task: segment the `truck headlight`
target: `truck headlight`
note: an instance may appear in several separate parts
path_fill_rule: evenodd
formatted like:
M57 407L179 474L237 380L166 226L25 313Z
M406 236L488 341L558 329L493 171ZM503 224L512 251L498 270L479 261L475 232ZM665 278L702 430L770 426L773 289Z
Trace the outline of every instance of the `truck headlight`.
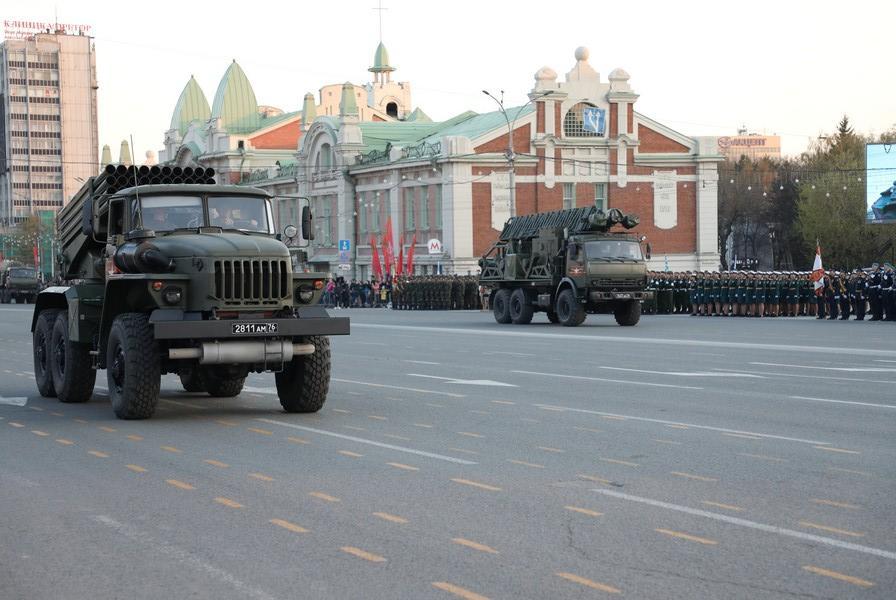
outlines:
M314 290L308 287L301 286L296 288L296 296L299 301L304 304L308 304L312 302L314 295Z
M164 289L162 293L163 300L168 304L173 305L180 304L182 297L182 293L181 289L177 287L169 286Z

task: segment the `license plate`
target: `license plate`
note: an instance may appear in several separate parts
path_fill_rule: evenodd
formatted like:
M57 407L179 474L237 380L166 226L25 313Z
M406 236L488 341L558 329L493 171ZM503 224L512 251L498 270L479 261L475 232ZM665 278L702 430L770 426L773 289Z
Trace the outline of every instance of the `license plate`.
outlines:
M277 323L256 323L251 322L247 323L232 323L232 334L237 335L268 334L277 333L278 327Z
M617 293L616 296L617 299L631 299L631 297L632 297L630 293Z

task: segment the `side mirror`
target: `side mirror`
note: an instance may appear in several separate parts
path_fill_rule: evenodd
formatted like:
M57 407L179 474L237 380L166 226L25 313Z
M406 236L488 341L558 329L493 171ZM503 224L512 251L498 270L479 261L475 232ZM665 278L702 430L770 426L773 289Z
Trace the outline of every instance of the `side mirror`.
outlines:
M95 231L94 228L94 212L95 208L94 203L94 199L88 198L84 203L82 214L81 231L87 237L93 239Z
M649 260L651 259L651 245L648 243L646 246L646 259Z
M312 225L312 216L310 207L306 205L302 209L301 223L302 237L307 240L314 240L314 235Z

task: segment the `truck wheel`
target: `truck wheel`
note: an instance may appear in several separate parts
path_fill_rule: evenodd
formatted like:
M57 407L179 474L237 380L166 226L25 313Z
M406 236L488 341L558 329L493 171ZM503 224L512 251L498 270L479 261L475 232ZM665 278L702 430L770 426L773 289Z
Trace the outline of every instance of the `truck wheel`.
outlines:
M506 289L500 289L496 291L492 300L493 311L496 322L503 324L511 323L510 308L510 290Z
M614 315L618 324L622 326L635 326L639 321L641 313L641 303L635 299L627 302L617 304L614 310Z
M151 417L156 407L159 395L161 374L158 346L146 315L137 313L124 313L115 318L109 334L106 359L109 394L113 410L119 419L143 419Z
M78 403L88 401L92 395L96 377L96 372L93 368L89 345L71 341L69 335L68 316L66 312L59 312L54 322L50 345L51 353L49 363L54 386L57 397L61 402L70 403Z
M315 346L315 352L310 355L297 356L280 372L275 374L276 386L280 403L285 411L291 413L306 413L320 411L327 397L330 379L330 344L328 336L312 336L303 340Z
M529 302L523 289L518 288L511 294L509 308L511 320L514 324L529 324L533 318L534 310Z
M52 332L54 323L59 313L55 308L42 311L38 316L33 337L33 353L35 380L40 394L44 397L56 397L50 366Z
M210 368L202 371L200 375L205 391L212 397L230 398L238 396L241 392L246 378L245 375L236 377L232 376L227 376L226 369L222 369L226 373L217 372L217 369Z
M549 323L556 324L559 322L559 318L556 312L551 310L550 310L546 312Z
M178 371L180 380L185 391L190 392L205 392L206 390L205 384L197 367L183 367Z
M559 295L556 302L556 311L559 321L563 326L572 327L580 325L586 318L584 308L580 302L576 299L575 295L571 289L567 288L562 291Z

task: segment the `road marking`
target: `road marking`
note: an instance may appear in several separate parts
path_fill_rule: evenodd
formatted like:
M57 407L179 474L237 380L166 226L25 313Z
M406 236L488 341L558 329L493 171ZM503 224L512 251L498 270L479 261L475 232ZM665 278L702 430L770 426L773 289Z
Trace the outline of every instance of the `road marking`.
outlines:
M866 589L874 586L874 583L860 578L847 575L834 571L810 565L801 567L805 570L809 572L843 581Z
M580 413L627 419L662 424L675 428L694 428L720 432L735 433L756 436L763 438L774 439L817 445L827 445L830 443L819 441L768 434L710 426L685 423L665 420L603 412L585 409L558 406L566 411ZM538 404L532 406L540 407L550 405Z
M751 435L732 433L723 433L720 435L745 439L756 440L762 439L763 438Z
M540 421L536 419L528 418L520 418L520 421L531 423L540 423Z
M207 410L209 407L201 405L165 399L160 399L159 402L198 410Z
M701 503L704 505L740 512L744 510L743 508L733 505L711 501L702 501Z
M433 428L433 425L429 424L417 423L413 423L414 426L424 428L429 428L429 429Z
M183 451L175 447L171 446L161 446L161 450L162 449L168 452L175 453L182 453Z
M609 463L616 464L633 467L638 467L641 466L637 463L620 460L614 459L603 458L599 458L600 461Z
M346 429L348 429L356 431L367 431L367 429L362 427L355 426L349 425L342 426Z
M545 466L540 464L531 463L523 461L518 460L508 459L508 462L519 465L535 468L545 468Z
M492 351L490 352L483 352L483 355L503 355L516 356L533 357L537 356L536 354L526 353L509 352L503 351Z
M126 436L128 440L137 441L142 441L144 438L141 436L133 434L131 434Z
M470 486L475 487L489 491L502 491L502 488L461 478L452 478L451 481L462 484Z
M592 491L599 494L697 516L757 530L814 542L830 546L876 556L896 561L896 552L884 550L835 539L765 524L727 515L697 509L615 491L595 487Z
M60 438L55 440L57 443L68 446L70 445L74 445L74 442L66 439Z
M654 387L683 389L694 390L702 390L702 387L684 386L669 384L650 383L637 381L612 379L572 375L566 375L554 373L548 373L531 371L513 370L512 373L531 375L542 377L552 377L593 381L616 383Z
M204 462L213 466L215 466L221 468L228 468L230 465L226 463L212 459L205 459Z
M229 427L233 427L238 425L238 423L226 420L221 419L217 419L213 421L220 425Z
M395 468L411 471L418 471L421 470L417 467L412 466L401 463L391 462L387 462L386 464Z
M738 453L738 455L743 456L776 462L788 462L788 459L786 459L764 455L747 453Z
M805 374L787 373L763 371L756 371L740 369L736 372L741 372L767 376L772 377L795 378L818 380L825 380L851 382L876 383L886 384L892 382L885 380L872 380L861 378L849 377L826 376L815 373ZM714 368L713 371L730 372L732 369L726 369Z
M854 405L867 406L879 408L896 409L896 405L881 404L853 401L838 400L799 396L789 396L789 398L803 400L828 403L832 403Z
M691 377L734 377L757 378L764 378L757 375L738 372L729 372L723 373L702 371L692 372L673 372L649 370L604 366L600 366L601 369L662 375L668 376Z
M464 379L429 375L412 373L408 373L407 376L441 380L448 384L469 385L500 387L518 387L517 385L486 379Z
M345 450L339 450L338 453L342 455L355 458L359 458L364 456L365 455Z
M427 406L438 408L445 408L445 405L434 403L426 403L426 407Z
M329 502L339 502L342 501L338 498L327 494L322 492L311 492L307 495Z
M835 452L849 454L861 454L861 452L857 451L844 449L825 446L815 445L814 448L832 452Z
M472 414L486 415L490 415L493 414L487 411L473 410L469 410L468 412Z
M479 452L467 449L463 449L455 447L451 447L448 449L454 452L458 452L473 455L477 455L481 454Z
M463 436L464 436L476 438L483 438L486 437L482 435L477 433L469 432L464 432L460 431L456 433Z
M74 421L81 424L89 424L89 421L83 419L77 418L74 419Z
M478 463L462 459L414 449L410 448L342 434L326 430L318 429L270 419L260 418L256 420L271 424L283 426L355 442L429 458L465 465L474 465Z
M247 429L248 431L264 435L269 435L267 436L273 435L273 432L269 430L261 429L260 428L248 427Z
M755 362L750 362L749 364L761 366L774 366L792 368L798 368L818 370L824 370L846 372L875 372L892 373L892 368L884 367L826 367L802 365L790 364Z
M39 430L31 430L32 433L41 437L45 437L49 436L49 433Z
M675 445L682 445L682 442L669 440L661 439L653 439L653 441L660 443Z
M93 456L100 458L108 458L109 456L108 454L100 451L93 450L89 450L87 453Z
M836 467L829 467L828 470L847 473L860 475L865 476L872 476L872 473L865 471L856 470L840 468Z
M388 420L388 417L376 415L368 415L367 418L375 420L386 421Z
M461 398L466 397L465 395L461 394L414 388L367 382L332 378L331 381L361 385L382 388L395 389L420 393L429 394L442 395L450 397Z
M446 582L433 582L432 586L438 589L449 593L466 600L489 600L489 598L481 595L459 586Z
M500 554L497 550L486 545L482 544L463 538L452 538L452 542L467 547L480 551L493 554Z
M296 533L307 533L308 530L300 526L285 520L279 519L272 519L268 522L293 532Z
M718 478L714 478L696 475L683 472L671 471L670 474L690 479L707 482L717 482Z
M555 453L565 453L565 450L557 448L552 447L536 446L536 448L541 450L543 451Z
M386 437L403 441L412 441L412 439L407 437L402 436L393 434L381 434L385 437Z
M131 464L129 464L125 466L128 468L128 469L138 473L143 473L147 471L146 469L137 465Z
M684 533L661 528L657 528L655 531L669 536L696 542L706 545L718 545L717 541Z
M368 552L355 547L346 546L339 548L344 552L368 561L378 563L387 561L385 560L387 559L379 555Z
M117 429L111 427L105 426L100 426L97 428L103 431L112 433L113 432L117 432Z
M395 523L403 524L408 523L408 520L398 516L387 513L381 512L374 512L373 515L381 519Z
M52 411L48 414L50 414L53 416L63 417L64 415L65 414L58 412Z
M25 426L22 424L17 422L13 422L11 420L8 424L13 427L18 428L22 428Z
M260 473L249 473L248 476L254 479L267 482L271 482L274 481L274 478Z
M813 498L814 499L809 500L814 503L824 505L836 507L856 510L862 508L859 506L851 503L834 501L830 500Z
M602 433L605 431L601 430L592 428L577 426L573 426L573 429L583 431L594 433Z
M333 408L332 411L333 412L344 414L351 414L351 411L343 409Z
M411 360L404 360L403 362L414 364L433 365L440 365L440 363L436 362L427 361Z
M227 498L221 497L216 497L215 502L231 508L239 509L244 507L243 505L233 500Z
M30 406L29 409L36 411L43 412L45 409L41 407L37 406Z
M564 508L568 510L595 517L603 515L603 513L584 508L573 506L565 506Z
M497 400L492 400L491 402L495 404L508 405L515 405L516 403L511 401Z
M578 474L577 477L583 479L590 481L609 485L612 484L612 481L607 479L589 475L582 474Z
M193 485L178 480L172 479L167 479L166 481L169 485L185 490L191 490L195 489Z
M555 575L567 580L590 588L608 593L615 594L621 593L621 590L612 586L591 580L571 573L563 572L557 572Z
M308 440L301 438L295 437L286 437L287 441L298 444L309 444L312 443Z
M230 573L178 547L157 540L130 525L123 524L105 515L97 515L92 518L131 540L149 548L156 554L162 555L172 560L179 565L186 565L204 572L210 576L210 580L223 583L232 587L238 592L234 596L259 600L275 600L269 594L238 579Z
M831 527L807 521L799 521L799 525L804 527L816 529L851 537L864 537L866 533L857 532Z

